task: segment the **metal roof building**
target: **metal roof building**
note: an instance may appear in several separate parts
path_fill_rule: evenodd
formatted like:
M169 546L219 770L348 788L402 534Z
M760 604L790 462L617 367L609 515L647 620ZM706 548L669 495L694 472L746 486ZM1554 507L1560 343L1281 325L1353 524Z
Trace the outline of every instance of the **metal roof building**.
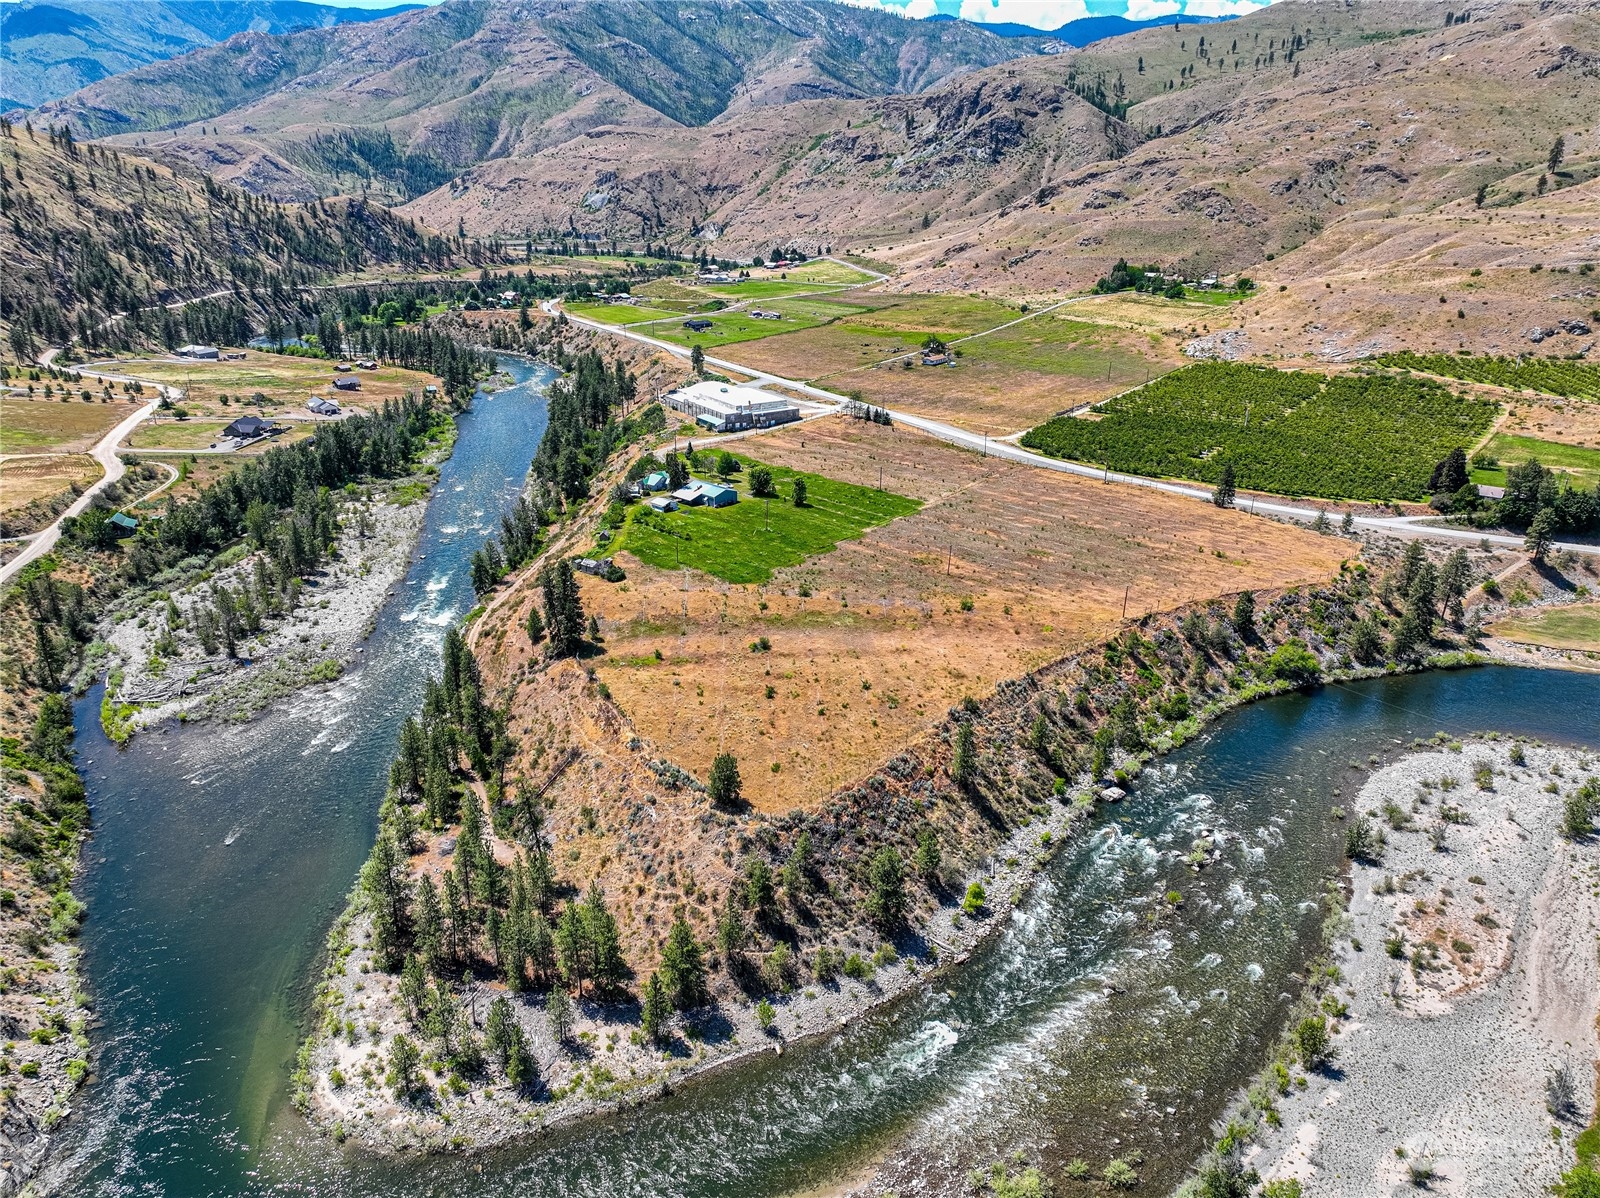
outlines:
M800 420L800 409L793 401L756 388L705 381L701 381L671 393L667 398L670 404L695 419L698 423L714 432L727 432L753 428L763 428Z

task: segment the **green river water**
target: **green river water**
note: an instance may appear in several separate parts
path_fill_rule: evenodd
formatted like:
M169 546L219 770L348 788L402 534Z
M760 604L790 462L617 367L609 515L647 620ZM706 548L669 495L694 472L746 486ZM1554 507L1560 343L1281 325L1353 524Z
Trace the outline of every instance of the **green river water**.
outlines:
M92 912L83 934L86 982L98 1020L96 1070L42 1180L47 1190L76 1195L274 1195L763 1196L819 1189L876 1161L901 1194L963 1192L965 1170L1020 1151L1052 1173L1077 1154L1097 1163L1139 1149L1146 1193L1171 1186L1209 1139L1209 1126L1275 1037L1323 918L1317 902L1340 868L1340 834L1327 809L1362 784L1350 762L1394 758L1413 737L1494 728L1568 742L1594 741L1600 725L1600 677L1496 668L1386 679L1273 699L1232 713L1148 772L1125 803L1105 811L1054 860L1026 902L969 964L834 1035L738 1066L633 1111L534 1136L493 1154L387 1161L340 1148L313 1134L287 1102L288 1080L324 938L370 846L395 733L435 666L443 630L472 604L465 562L515 495L543 427L545 369L508 359L519 386L476 402L431 503L417 561L382 615L358 667L332 688L300 694L243 728L214 725L151 731L120 753L97 733L98 689L78 705L79 753L96 820L80 891ZM1202 828L1223 833L1223 859L1197 876L1179 860ZM1145 915L1174 887L1186 895L1183 909L1151 930Z

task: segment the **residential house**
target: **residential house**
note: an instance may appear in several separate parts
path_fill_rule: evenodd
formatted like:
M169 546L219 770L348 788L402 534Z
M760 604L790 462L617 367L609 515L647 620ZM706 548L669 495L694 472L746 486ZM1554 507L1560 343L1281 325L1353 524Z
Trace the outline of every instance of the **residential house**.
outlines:
M359 378L353 375L338 377L333 380L333 385L336 389L350 391L359 390L361 385Z
M312 397L306 404L307 409L318 416L336 416L340 414L341 410L338 404L328 399L321 397Z
M693 318L684 322L682 327L693 332L699 332L708 330L712 328L713 324L710 320L702 318Z
M241 441L253 440L272 433L277 427L273 422L254 415L238 417L223 430L222 437Z
M217 348L209 346L191 344L180 347L175 352L177 356L197 360L220 360L221 354Z
M664 471L655 471L638 480L642 491L653 493L665 491L670 487L670 476Z

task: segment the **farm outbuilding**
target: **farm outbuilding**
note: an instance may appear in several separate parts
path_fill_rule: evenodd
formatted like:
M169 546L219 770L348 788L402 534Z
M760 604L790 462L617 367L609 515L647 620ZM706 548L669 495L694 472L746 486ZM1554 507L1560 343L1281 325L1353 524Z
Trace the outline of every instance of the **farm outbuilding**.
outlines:
M221 355L219 350L215 347L200 345L185 345L175 351L177 356L197 360L220 360Z
M692 479L689 483L672 494L672 498L683 506L696 506L725 507L738 502L738 493L734 488L698 479Z
M800 420L800 408L791 401L756 388L710 382L698 382L667 395L667 403L693 418L702 426L714 432L726 432L769 427Z
M359 390L361 385L359 378L353 375L345 375L347 376L336 377L333 381L333 385L336 389L343 390Z

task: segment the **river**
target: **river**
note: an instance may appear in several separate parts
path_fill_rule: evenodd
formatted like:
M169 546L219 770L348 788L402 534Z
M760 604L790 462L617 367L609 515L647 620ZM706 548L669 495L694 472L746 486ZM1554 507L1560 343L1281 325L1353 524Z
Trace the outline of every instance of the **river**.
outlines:
M90 729L79 736L97 826L84 871L86 980L102 1025L97 1072L47 1181L64 1192L91 1194L541 1195L762 1196L817 1189L880 1158L897 1186L949 1178L1018 1150L1056 1173L1066 1160L1142 1153L1146 1193L1173 1182L1207 1141L1209 1126L1275 1035L1322 922L1318 900L1340 867L1341 828L1327 812L1360 788L1369 756L1391 761L1413 737L1495 728L1573 743L1596 739L1600 676L1493 668L1337 685L1236 710L1150 771L1123 805L1107 809L1055 859L1026 903L966 967L832 1037L758 1059L633 1112L540 1135L496 1153L395 1162L364 1156L312 1135L287 1102L287 1081L320 945L370 845L393 736L435 662L442 629L471 603L464 564L521 478L543 422L535 375L518 364L519 386L475 406L433 500L415 569L380 621L361 666L328 693L306 694L244 728L209 726L142 735L120 756ZM1180 859L1203 830L1223 832L1223 858L1197 875ZM93 694L80 710L80 728L92 729Z

